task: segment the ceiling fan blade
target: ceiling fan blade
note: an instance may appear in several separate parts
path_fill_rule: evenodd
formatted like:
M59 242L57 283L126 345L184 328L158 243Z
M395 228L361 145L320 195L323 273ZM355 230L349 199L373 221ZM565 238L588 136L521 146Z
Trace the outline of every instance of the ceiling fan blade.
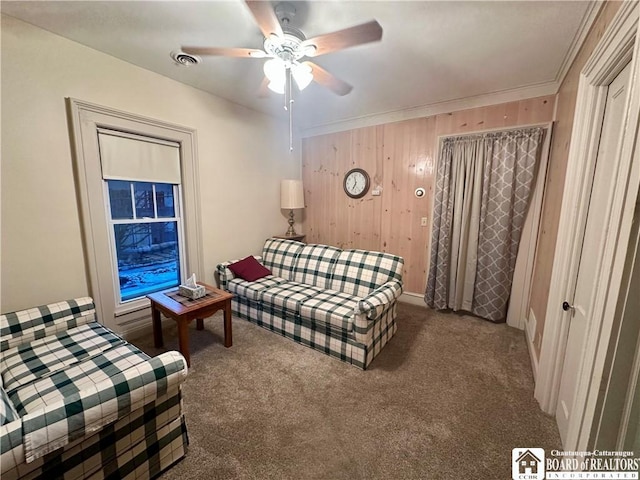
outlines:
M260 98L265 98L269 97L269 88L268 90L269 79L265 76L262 81L259 87L258 96Z
M383 32L381 25L375 20L370 22L338 31L309 39L303 42L302 46L312 45L316 47L315 51L310 51L306 56L314 57L350 47L380 40Z
M193 55L206 55L234 57L259 58L264 58L267 56L265 52L257 49L243 48L204 47L191 47L187 46L180 49L185 53Z
M279 37L284 37L283 31L281 26L270 2L263 0L246 0L247 5L251 11L257 23L265 38L269 38L273 33Z
M312 62L306 61L305 64L311 67L314 81L327 88L328 88L338 95L343 96L349 93L353 88L351 85L333 75L318 65Z

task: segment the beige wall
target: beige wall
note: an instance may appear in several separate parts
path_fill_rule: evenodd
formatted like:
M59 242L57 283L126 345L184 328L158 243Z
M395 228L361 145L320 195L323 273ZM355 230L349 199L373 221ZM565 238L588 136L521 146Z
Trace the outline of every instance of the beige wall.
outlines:
M307 205L304 229L309 242L324 243L346 248L359 248L390 252L405 258L404 275L405 291L422 295L425 290L429 258L432 206L435 185L436 159L439 136L499 128L552 122L555 96L551 95L392 123L307 138L303 140L302 166ZM371 176L372 188L382 186L382 196L367 195L361 199L353 200L345 195L342 185L344 174L353 167L364 168ZM428 194L423 198L417 199L413 193L417 187L424 187ZM428 217L428 226L421 226L421 217Z
M300 148L289 154L287 126L270 117L242 107L3 15L1 46L2 161L1 166L1 310L5 312L58 300L89 294L64 97L71 97L129 112L197 129L205 280L213 282L213 269L219 261L259 252L264 238L286 230L286 221L279 209L279 179L300 177Z
M533 343L539 356L544 326L559 223L561 205L565 182L566 169L574 117L580 73L620 6L622 2L607 2L600 12L562 84L557 95L557 108L551 153L549 163L542 219L531 293L530 304L537 322Z

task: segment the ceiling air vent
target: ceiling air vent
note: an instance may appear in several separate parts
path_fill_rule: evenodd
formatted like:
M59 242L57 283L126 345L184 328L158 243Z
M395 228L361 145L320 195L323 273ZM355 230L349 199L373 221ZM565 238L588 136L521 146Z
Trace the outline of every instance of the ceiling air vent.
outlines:
M179 51L174 51L170 53L171 57L177 65L188 67L201 63L201 59L199 57L192 55Z

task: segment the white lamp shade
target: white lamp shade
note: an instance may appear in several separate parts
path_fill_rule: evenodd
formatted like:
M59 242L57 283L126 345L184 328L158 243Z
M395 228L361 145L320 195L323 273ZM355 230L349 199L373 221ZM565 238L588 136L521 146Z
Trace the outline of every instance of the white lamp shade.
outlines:
M280 204L282 209L300 209L305 208L303 184L301 180L286 179L281 181L281 200Z
M268 88L275 93L282 94L286 93L285 92L285 84L284 82L280 82L270 81L268 84Z
M283 61L277 58L272 58L264 63L263 69L266 77L269 81L268 88L276 93L283 94L286 86L287 66ZM302 90L308 86L313 79L313 74L312 69L309 65L303 64L295 64L291 66L291 73L299 89Z
M263 70L265 74L270 81L284 81L285 77L286 70L285 65L281 60L274 58L265 62L263 66Z
M299 89L302 90L308 86L311 82L313 80L313 76L311 67L305 64L298 64L292 68L292 73L295 80L297 84Z
M280 60L275 58L265 62L263 68L265 75L269 81L268 88L276 93L284 94L286 82L286 69L284 63Z

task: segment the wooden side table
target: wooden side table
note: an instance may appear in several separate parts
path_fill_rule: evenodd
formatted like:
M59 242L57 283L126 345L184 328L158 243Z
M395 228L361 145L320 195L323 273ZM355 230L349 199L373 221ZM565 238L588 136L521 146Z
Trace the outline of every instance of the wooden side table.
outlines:
M224 346L228 348L232 346L231 301L233 294L224 291L200 282L197 282L206 288L207 292L206 296L196 300L192 300L178 295L176 290L165 292L157 292L147 296L151 302L154 340L155 347L159 348L163 346L163 338L160 312L177 322L178 328L179 351L185 358L188 366L190 366L189 338L188 324L195 318L197 322L196 327L198 331L204 329L203 319L209 317L219 310L224 308Z
M286 239L291 240L303 242L306 236L305 234L300 234L298 235L289 236L285 235L273 235L272 238L282 239Z

